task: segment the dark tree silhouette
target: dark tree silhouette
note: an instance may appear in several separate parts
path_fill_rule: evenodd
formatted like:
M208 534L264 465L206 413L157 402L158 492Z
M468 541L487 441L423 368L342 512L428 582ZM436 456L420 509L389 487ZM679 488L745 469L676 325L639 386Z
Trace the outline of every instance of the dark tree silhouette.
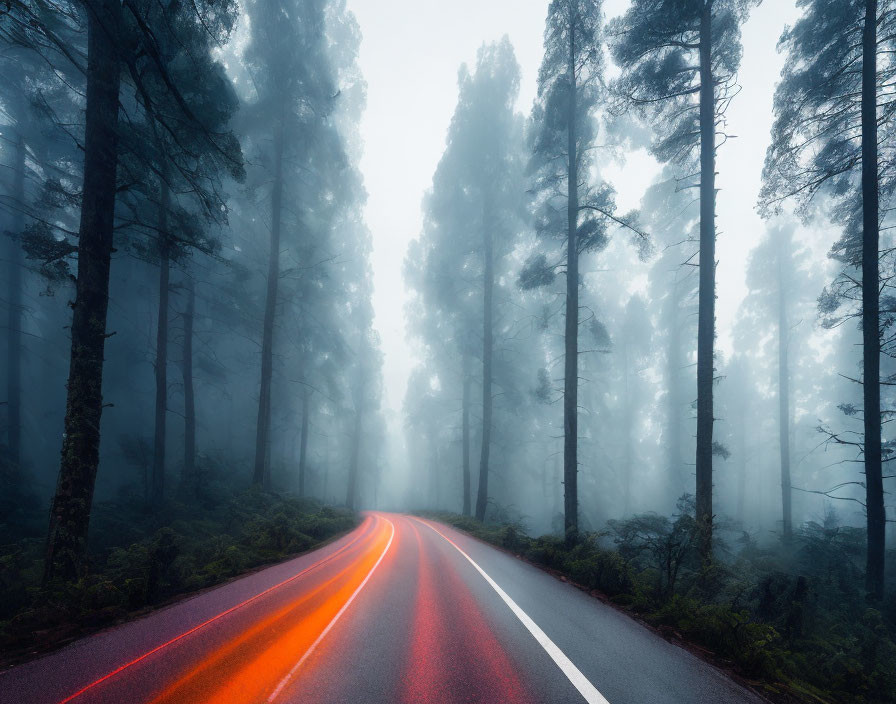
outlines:
M884 595L885 517L882 465L880 367L881 348L880 197L889 198L893 193L892 162L893 145L892 117L896 104L889 89L896 69L891 60L894 4L875 0L804 1L805 15L782 35L780 45L788 57L775 97L775 121L767 157L761 202L767 211L775 210L785 198L794 198L807 219L814 213L814 196L822 191L833 200L832 216L845 230L831 254L845 265L844 273L821 295L820 308L829 325L836 325L845 317L859 317L862 331L863 369L862 379L864 432L861 444L864 460L867 526L866 586L869 596L878 601ZM848 269L860 271L860 282Z
M712 560L713 504L713 402L715 323L715 196L716 129L735 91L734 78L741 58L740 28L754 0L636 0L624 16L614 21L610 28L612 54L622 70L622 77L615 82L614 91L622 105L634 107L650 117L659 137L651 149L660 160L681 163L689 174L695 166L699 175L700 203L699 295L698 309L696 495L697 524L700 530L700 551L705 564Z

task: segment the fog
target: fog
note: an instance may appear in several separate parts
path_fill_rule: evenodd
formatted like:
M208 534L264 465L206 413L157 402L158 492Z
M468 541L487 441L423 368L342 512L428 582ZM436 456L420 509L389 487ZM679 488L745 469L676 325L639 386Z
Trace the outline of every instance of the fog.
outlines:
M540 535L598 534L611 522L647 514L694 514L703 556L740 535L770 546L825 521L868 530L869 591L883 590L885 538L894 539L891 516L892 290L890 55L881 48L879 124L872 172L857 71L832 87L815 85L809 73L856 62L827 43L813 56L812 37L854 30L851 3L841 2L826 26L813 2L716 0L711 54L699 52L700 13L685 3L650 44L658 4L643 0L457 3L351 0L175 4L72 3L24 1L0 16L0 227L4 233L3 460L2 531L42 542L49 526L48 560L66 574L90 541L108 542L89 528L92 513L162 515L171 506L212 505L247 488L355 509L461 513ZM108 40L105 55L87 40L104 35L103 12L129 41ZM879 285L862 285L865 271L876 271Z

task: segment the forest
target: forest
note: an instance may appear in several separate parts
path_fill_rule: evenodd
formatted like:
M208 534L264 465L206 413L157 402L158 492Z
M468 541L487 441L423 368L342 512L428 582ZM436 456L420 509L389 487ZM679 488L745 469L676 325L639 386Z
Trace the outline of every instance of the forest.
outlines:
M543 36L536 73L524 69L510 36L483 36L475 56L451 67L454 83L437 156L418 192L395 197L421 224L386 274L375 251L398 235L371 227L368 189L382 190L365 171L365 108L379 88L365 76L365 3L333 0L5 0L0 5L0 294L4 391L0 391L0 663L11 665L250 571L318 547L356 528L370 510L436 518L569 580L720 667L775 702L896 702L896 513L893 505L896 396L896 246L891 205L896 182L896 0L550 0L535 2ZM773 20L778 62L768 120L756 195L731 191L744 175L723 155L737 139L729 118L747 91L743 29L761 9ZM762 226L723 230L719 214L733 199L746 200ZM722 307L719 290L732 270L744 281L736 306ZM398 277L404 300L376 298L381 277ZM397 347L406 387L396 385L384 366ZM385 319L400 319L405 336L392 340ZM390 106L399 140L403 106ZM778 2L793 20L774 19Z

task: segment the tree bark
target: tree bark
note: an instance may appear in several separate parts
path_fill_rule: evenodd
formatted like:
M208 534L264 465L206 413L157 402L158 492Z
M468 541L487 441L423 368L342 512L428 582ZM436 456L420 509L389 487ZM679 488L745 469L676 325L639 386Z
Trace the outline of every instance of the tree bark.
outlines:
M738 466L736 517L738 522L743 526L745 515L746 477L747 477L746 442L746 427L747 419L746 400L741 396L738 404L739 412L738 435L738 447L737 454L739 459Z
M441 466L440 456L441 450L438 443L434 441L433 444L434 449L432 466L432 470L434 489L434 499L433 506L436 510L440 510L442 506L441 501L441 478L442 474L440 470Z
M778 306L778 346L779 376L778 380L779 396L779 435L782 501L782 536L785 542L790 542L792 535L792 498L790 434L790 389L789 366L789 333L786 284L785 264L789 266L790 262L788 242L781 241L785 235L781 233L778 244L777 260Z
M71 356L60 468L55 495L51 507L44 575L44 582L74 579L80 574L85 554L91 507L99 458L103 360L107 315L116 187L118 110L120 83L120 68L116 42L120 35L121 7L117 0L85 0L88 28L88 47L84 166L78 250L78 268L71 334Z
M183 316L184 329L182 373L184 392L184 461L182 482L189 490L194 495L198 493L199 485L195 464L196 456L196 427L195 404L193 369L193 334L195 310L195 283L189 275L184 283L187 297L186 306Z
M168 212L170 204L170 190L166 180L168 170L163 167L158 221L159 233L159 295L155 371L155 424L152 481L152 505L158 508L164 501L166 433L167 429L167 372L168 350L168 324L170 261L168 229Z
M355 511L358 507L358 492L359 456L360 450L362 427L362 410L361 405L359 402L356 406L350 458L349 473L347 490L346 505Z
M269 448L271 409L271 391L273 356L273 338L280 270L279 263L282 213L283 173L283 153L284 145L283 126L282 120L277 129L274 140L274 168L271 201L271 235L267 287L263 328L261 372L253 484L268 489L270 484L268 452Z
M684 469L682 450L682 412L684 405L681 393L682 356L681 351L681 284L676 273L669 309L669 334L667 340L667 373L668 387L667 410L667 424L669 439L666 444L668 449L669 485L672 489L672 507L686 489L688 481Z
M346 503L349 508L356 510L359 506L359 457L362 438L362 415L366 398L366 386L365 370L363 365L366 352L364 324L359 320L358 324L359 336L357 350L357 377L353 392L353 397L355 409L354 426L350 458Z
M570 541L575 540L578 532L577 455L578 330L578 252L577 248L578 206L577 144L576 124L577 94L575 64L575 24L571 15L569 26L568 80L569 86L568 125L568 223L567 246L565 344L564 401L564 521L566 538Z
M553 526L555 517L559 515L561 510L561 488L563 485L563 470L560 460L562 453L559 447L554 455L553 470L553 479L554 489L552 499L552 512L550 518L551 531L554 530Z
M634 453L633 448L634 420L633 405L631 400L629 350L628 342L626 340L623 345L623 403L624 407L623 416L625 438L624 439L624 483L623 516L629 516L631 509L631 495L632 475L634 470L633 461Z
M299 497L303 499L305 495L306 475L306 465L307 447L309 426L310 400L310 392L307 387L303 390L302 407L302 420L300 442L299 473Z
M869 598L876 601L883 599L884 585L885 537L886 520L882 478L880 388L879 273L879 202L877 116L877 0L867 0L865 8L863 47L861 122L863 236L862 245L862 316L863 348L864 452L866 495L867 537L866 588Z
M470 393L471 381L469 368L470 364L469 354L464 353L463 360L462 435L462 454L463 516L471 516L471 490L470 451Z
M701 21L699 54L700 84L700 158L701 165L700 206L699 298L698 307L696 487L696 516L699 534L699 551L704 566L712 562L713 520L713 458L712 454L715 310L715 108L712 66L712 0L705 0Z
M429 508L434 511L439 509L437 498L438 496L438 484L437 461L436 441L434 433L428 433L427 454L426 466L428 467L427 478L427 496L426 501Z
M493 414L492 379L493 353L493 301L494 279L494 255L492 225L490 219L489 204L485 202L483 212L484 277L483 292L483 338L482 421L482 438L476 511L476 518L481 521L485 519L488 500L488 483L490 444Z
M323 470L322 492L321 497L326 502L330 501L328 489L331 464L331 459L330 436L327 434L325 442L325 454Z
M11 225L14 237L9 237L7 242L8 248L7 260L8 266L7 375L8 458L13 480L17 486L22 480L21 469L21 365L23 310L22 274L23 261L21 245L15 237L21 236L25 226L24 210L25 198L25 165L26 149L23 136L19 134L16 143L13 171L12 195L14 211Z

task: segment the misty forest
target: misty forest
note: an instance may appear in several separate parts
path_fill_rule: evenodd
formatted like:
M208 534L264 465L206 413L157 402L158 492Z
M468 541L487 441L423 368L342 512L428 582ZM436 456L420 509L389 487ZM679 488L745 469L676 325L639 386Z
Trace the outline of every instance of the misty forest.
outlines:
M39 656L163 606L175 609L245 582L235 579L388 522L393 533L382 553L406 550L426 524L554 575L557 588L579 588L597 607L625 614L770 702L896 702L896 432L896 219L896 0L535 0L541 41L524 69L511 36L478 34L478 51L449 67L452 80L425 183L394 198L417 226L404 234L372 223L368 190L391 188L370 169L364 110L379 86L365 71L365 22L378 3L317 0L6 0L0 3L0 328L0 615L1 689ZM772 57L768 106L748 103L751 54L743 50L743 30L761 10ZM761 112L756 173L724 155L740 139L729 116ZM639 666L621 662L621 688L589 671L533 613L605 700L624 703ZM524 701L508 694L464 694L443 682L441 698L394 692L381 701ZM188 688L107 701L212 701L210 676ZM414 151L412 117L401 103L388 106L394 137ZM527 611L496 565L463 548ZM400 95L408 104L425 100L407 80ZM719 292L736 277L740 293L732 305ZM403 295L376 295L390 277ZM385 557L382 580L400 570ZM405 579L425 588L415 566ZM751 220L726 214L734 202ZM667 701L700 701L681 692Z

